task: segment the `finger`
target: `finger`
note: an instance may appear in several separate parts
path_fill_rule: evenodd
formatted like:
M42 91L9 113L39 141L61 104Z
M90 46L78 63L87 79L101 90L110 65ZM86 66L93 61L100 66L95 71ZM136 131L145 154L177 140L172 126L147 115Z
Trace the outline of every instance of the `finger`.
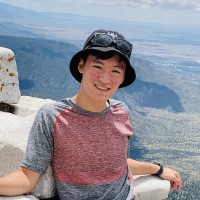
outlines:
M180 177L180 176L176 177L175 177L172 182L172 189L176 189L178 191L181 189L182 185L182 181Z
M176 183L174 181L170 181L170 186L171 184L170 191L174 191L172 190L176 189Z
M178 172L176 175L176 178L177 190L180 190L182 186L182 180Z

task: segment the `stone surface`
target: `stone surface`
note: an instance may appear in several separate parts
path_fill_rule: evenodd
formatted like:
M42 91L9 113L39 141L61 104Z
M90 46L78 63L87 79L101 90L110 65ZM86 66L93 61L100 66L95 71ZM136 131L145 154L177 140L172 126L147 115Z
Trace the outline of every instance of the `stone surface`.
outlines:
M18 72L17 68L14 54L11 50L6 48L0 47L0 102L11 103L18 103L21 95L20 93L18 76Z
M21 195L21 196L7 197L0 197L0 200L38 200L38 198L37 198L33 195Z
M134 188L136 200L162 200L167 199L168 195L170 191L170 182L166 180L164 180L158 177L150 175L145 175L141 176L134 176L135 184Z
M23 96L22 96L18 104L12 105L14 108L14 114L8 112L4 112L0 111L0 161L1 159L0 168L0 177L18 169L19 169L21 161L23 157L26 148L28 136L29 132L38 109L43 105L47 103L52 102L52 100L46 99L41 99ZM45 174L41 176L41 177L33 192L33 195L39 198L48 198L54 196L55 187L55 183L53 179L51 166L50 165ZM21 199L34 199L34 197L28 196L15 197ZM9 199L12 197L3 197Z

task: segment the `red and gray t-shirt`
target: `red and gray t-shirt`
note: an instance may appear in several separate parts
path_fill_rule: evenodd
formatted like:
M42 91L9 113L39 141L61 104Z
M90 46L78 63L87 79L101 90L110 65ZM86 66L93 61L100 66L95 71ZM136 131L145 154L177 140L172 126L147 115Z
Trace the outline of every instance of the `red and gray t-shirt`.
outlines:
M79 200L83 199L92 200L128 200L133 199L132 178L127 165L128 145L130 136L133 134L133 128L128 113L128 109L125 103L111 99L109 107L101 112L89 112L76 105L69 99L68 99L41 107L37 114L30 132L26 153L22 165L35 171L41 174L45 172L50 162L52 165L58 192L60 199L65 200Z

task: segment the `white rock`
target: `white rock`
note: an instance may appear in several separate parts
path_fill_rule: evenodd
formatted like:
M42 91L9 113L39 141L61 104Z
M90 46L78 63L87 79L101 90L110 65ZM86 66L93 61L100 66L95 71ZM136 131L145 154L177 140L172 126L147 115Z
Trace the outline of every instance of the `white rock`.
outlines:
M20 92L19 87L18 72L17 68L14 54L11 50L6 48L0 47L0 102L11 103L18 103L21 95Z
M21 195L21 196L7 197L0 197L0 200L39 200L39 199L32 195Z
M42 99L24 96L23 95L20 99L19 103L14 105L16 109L15 114L4 112L0 112L0 158L1 162L0 167L0 177L10 173L11 172L17 170L19 167L25 151L27 143L28 135L34 119L38 109L43 105L50 102L53 102L53 100L47 99ZM39 198L48 198L53 196L55 191L55 183L54 181L51 167L49 167L44 175L42 175L32 194ZM31 196L21 196L19 197L5 197L3 198L14 199L35 199Z
M167 199L168 195L170 191L170 183L168 180L164 180L158 177L150 175L143 175L141 176L134 176L135 183L134 188L135 196L136 200L160 200Z

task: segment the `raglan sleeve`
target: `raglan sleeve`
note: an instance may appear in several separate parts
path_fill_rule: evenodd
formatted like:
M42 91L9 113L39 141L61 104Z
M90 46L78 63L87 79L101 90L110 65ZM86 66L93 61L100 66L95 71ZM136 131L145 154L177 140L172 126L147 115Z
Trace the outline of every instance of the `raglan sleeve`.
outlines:
M46 170L52 159L53 151L53 129L54 123L52 114L51 107L50 105L45 105L40 108L35 118L29 134L27 145L24 157L22 161L21 166L28 168L38 173L43 174Z
M132 120L131 111L129 107L126 103L122 102L122 104L127 113L130 123L132 127L132 134L129 138L128 143L128 150L127 154L128 158L131 158L131 146L133 145L131 145L133 141L133 136L134 136L133 132L134 134L134 129Z
M132 121L131 112L130 108L129 107L125 102L112 99L110 99L110 103L114 105L118 106L124 109L128 118L128 123L130 126L132 130L132 134L128 137L128 148L127 157L130 158L131 156L131 146L133 135L134 129Z
M124 111L125 109L130 123L132 127L132 131L133 129L134 131L133 124L131 113L130 107L124 102L119 102L121 103L121 107L124 108ZM133 136L133 131L132 134Z

